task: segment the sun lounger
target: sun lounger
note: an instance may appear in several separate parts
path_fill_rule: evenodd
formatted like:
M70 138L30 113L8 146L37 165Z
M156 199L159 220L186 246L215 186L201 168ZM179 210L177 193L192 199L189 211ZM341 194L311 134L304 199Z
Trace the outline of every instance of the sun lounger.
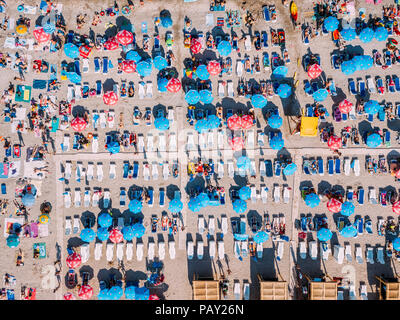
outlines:
M250 164L249 175L252 176L256 176L256 169L255 160L253 159L251 159Z
M381 264L385 264L384 257L384 248L380 246L377 246L377 261Z
M322 259L322 260L326 261L328 260L331 249L329 248L329 244L327 243L320 242L320 248Z
M150 133L148 134L147 135L147 152L152 152L154 149L154 138L152 134Z
M153 83L150 81L148 81L146 85L146 97L148 98L152 98L153 96Z
M186 147L188 151L191 151L195 149L195 145L193 133L192 132L188 132L187 137L187 143Z
M335 161L335 174L341 174L341 163L340 158L336 158Z
M245 45L245 50L247 51L251 51L252 47L251 42L251 37L250 35L246 35L245 38L244 47Z
M328 159L328 173L331 177L334 173L334 163L333 159Z
M82 263L86 263L89 259L90 252L89 251L89 244L87 243L80 245L81 257L81 259Z
M345 158L344 161L344 172L346 176L349 176L350 174L350 160L349 158Z
M106 210L107 209L110 207L111 198L111 195L109 191L105 191L104 193L103 200L103 206Z
M71 178L72 164L71 162L67 161L65 164L65 169L64 176L65 180L69 180Z
M356 249L355 254L357 263L362 264L363 262L363 257L361 247L359 244L357 247L356 245Z
M72 229L71 216L70 218L69 216L65 218L65 235L68 236L71 234Z
M305 241L301 241L300 243L299 241L299 254L301 259L306 259L307 255L306 241L305 243Z
M103 69L102 71L103 75L106 75L108 72L108 65L109 67L108 57L103 57L102 64Z
M324 176L324 165L323 160L324 159L320 158L318 160L318 172L320 176Z
M289 203L290 198L290 194L289 187L285 186L283 192L283 199L285 204Z
M101 163L97 163L97 181L101 182L103 179L103 165Z
M205 223L204 218L203 216L199 216L198 219L198 232L199 234L203 234L205 230Z
M225 88L223 84L222 85L222 81L219 81L218 84L218 96L222 98L223 97L225 97Z
M132 178L134 179L138 179L139 167L138 161L137 163L136 160L133 164L133 169Z
M66 134L67 135L64 135L63 139L63 143L61 144L62 148L63 153L64 152L68 152L70 148L70 141L69 143L70 136Z
M274 201L275 203L279 203L280 201L280 186L275 186L274 189Z
M97 191L96 190L93 194L92 201L92 205L93 207L97 207L98 206L99 198L99 192Z
M256 247L257 257L257 258L261 260L263 256L263 244L261 243L257 243Z
M210 235L214 235L215 233L215 218L212 216L209 217L208 228L208 232Z
M149 164L147 163L143 165L143 177L144 181L149 181L150 179L150 171Z
M316 260L317 258L317 253L318 255L317 248L317 243L314 239L314 241L310 241L309 244L309 254L312 260Z
M233 82L230 80L228 80L227 83L227 91L228 97L234 97L234 93Z
M249 149L253 149L255 146L254 134L254 130L252 129L247 131L247 148Z
M187 243L187 254L188 260L192 260L194 255L194 245L192 240L189 240Z
M237 76L240 77L243 75L243 67L244 69L243 61L241 59L237 59L236 72Z
M73 234L78 234L80 230L80 224L79 215L75 215L73 221Z
M367 289L367 288L366 284L362 284L360 287L360 296L362 300L368 300Z
M344 300L344 294L343 290L338 289L337 292L337 300Z
M210 240L209 243L209 255L211 260L213 260L215 256L216 250L216 245L214 240Z
M274 164L275 172L275 176L280 176L281 170L281 165L279 161L275 161Z
M76 172L75 170L76 176L76 181L79 182L81 181L81 177L83 177L84 176L83 167L82 163L78 162L76 166Z
M369 202L372 204L377 204L378 202L377 203L376 191L374 187L371 187L369 190Z
M199 139L199 145L201 150L206 150L206 146L207 147L205 135L207 133L200 133L198 137Z
M254 186L252 186L250 187L251 191L251 197L250 195L251 201L252 203L256 203L257 197L256 187Z
M79 100L82 99L82 90L81 85L75 85L75 100Z
M158 257L160 261L161 259L161 261L165 259L165 244L164 240L158 242Z
M154 180L158 180L158 163L154 161L152 164L152 179Z
M224 235L227 234L228 230L227 218L226 215L223 215L221 218L221 230Z
M225 255L225 251L224 244L223 240L219 240L218 243L218 256L221 261L224 259Z
M334 245L334 257L336 260L338 264L342 264L344 259L344 250L343 246L339 245Z
M100 260L102 256L102 252L103 244L102 242L97 242L95 245L94 254L95 260L98 261Z
M219 162L218 160L217 167L217 175L218 179L222 179L224 176L224 164L222 160L220 160Z
M209 150L213 150L214 148L214 132L212 131L208 131L207 136L207 146Z
M137 243L136 248L136 256L138 261L142 261L143 257L143 250L144 246L142 242L138 242L140 243Z
M144 153L144 136L140 134L138 136L138 152L143 153Z
M74 195L74 204L75 208L79 208L81 205L81 197L80 190L78 187L76 190L75 188Z
M155 243L151 241L149 241L148 244L148 250L147 254L148 256L148 260L150 261L154 260L155 250Z
M345 255L347 262L350 262L348 263L352 262L352 257L351 246L350 244L346 244L345 249Z
M139 81L139 99L144 99L145 97L145 84L142 80L140 83Z
M367 77L366 79L367 83L367 85L369 93L373 94L377 92L375 84L372 78L371 77Z
M360 174L360 163L358 158L355 158L353 161L353 162L352 166L355 174L355 176L359 176Z
M127 242L126 245L126 250L125 252L127 261L131 261L133 257L133 243L131 242Z
M357 91L355 85L355 83L353 79L349 79L348 83L349 85L349 90L352 95L357 95Z
M164 162L162 167L163 173L163 179L166 180L169 178L169 167L167 162Z
M280 240L278 241L277 242L277 253L276 257L277 261L281 261L283 257L284 249L284 242Z
M92 144L92 151L93 153L97 153L98 149L98 138L95 134L93 137Z
M114 244L112 243L107 243L106 248L106 258L108 262L109 262L113 261L114 251Z
M228 168L228 175L230 178L234 178L234 165L232 160L230 158L227 162Z
M374 255L373 248L371 246L367 246L366 251L366 259L367 263L374 264Z
M160 188L159 191L159 206L162 207L165 205L165 192L164 188Z
M198 240L197 243L197 258L198 260L202 260L203 259L204 251L204 244L202 240Z
M88 163L87 171L86 173L86 177L87 181L89 181L93 180L93 175L94 167L93 163Z
M245 258L248 256L248 245L247 241L241 241L241 255L244 259Z
M234 289L233 287L234 295L234 299L237 300L241 300L241 292L240 283L241 282L237 281L235 282L234 283Z
M355 290L355 286L353 282L352 281L349 285L349 299L352 300L357 300Z
M116 164L114 163L110 163L109 170L109 179L111 179L112 180L116 178Z
M85 190L84 195L84 207L89 207L90 205L90 190Z
M122 242L116 244L116 252L117 260L119 261L123 261L123 256L124 250L123 252L124 247L124 243Z

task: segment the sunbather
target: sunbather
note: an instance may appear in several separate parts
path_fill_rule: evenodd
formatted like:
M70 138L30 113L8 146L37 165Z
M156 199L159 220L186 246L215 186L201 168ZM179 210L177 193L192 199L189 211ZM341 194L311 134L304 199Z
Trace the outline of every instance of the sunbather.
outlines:
M87 16L87 14L78 14L76 20L77 24L77 28L80 29L83 27L86 22L85 19Z

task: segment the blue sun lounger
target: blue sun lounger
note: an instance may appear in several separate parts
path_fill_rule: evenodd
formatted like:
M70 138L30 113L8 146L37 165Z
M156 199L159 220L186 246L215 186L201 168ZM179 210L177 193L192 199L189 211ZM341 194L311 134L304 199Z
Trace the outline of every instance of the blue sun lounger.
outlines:
M310 82L307 80L305 80L304 83L304 90L307 96L312 96L313 92Z
M393 76L394 81L395 85L395 88L397 92L400 92L400 78L396 76Z
M162 207L165 205L165 193L164 188L160 188L159 190L160 194L159 201L159 206Z
M330 79L331 83L329 87L331 96L337 96L337 93L334 80L332 79Z
M309 165L309 161L308 160L304 160L307 161L303 166L303 170L306 175L310 175L311 174L309 170L308 163Z
M302 218L301 216L301 229L303 232L307 232L307 219L304 215Z
M354 194L352 190L350 191L348 191L347 194L347 200L351 202L353 201L353 198Z
M357 219L355 223L357 228L358 234L361 235L363 234L364 225L363 220L363 218L361 217Z
M151 188L148 188L148 192L149 198L150 198L148 202L148 206L151 207L153 206L153 198L154 192L153 188L149 187Z
M307 117L313 117L314 115L314 107L312 106L307 106L306 109L307 107L306 111L307 109Z
M342 121L345 122L348 120L348 114L346 113L341 113Z
M349 79L348 82L349 86L349 90L352 95L357 95L357 92L354 80L353 79Z
M371 114L368 114L367 121L372 122L373 122L373 117L375 117Z
M334 174L334 163L333 159L328 159L328 173L330 176Z
M138 162L135 161L133 165L133 178L136 179L138 178L139 165Z
M270 14L268 6L266 6L266 5L262 7L263 11L263 14L265 21L268 21L266 22L270 21Z
M320 158L318 160L318 172L320 176L323 176L324 174L324 165L323 160L324 159Z
M125 162L123 165L123 179L127 179L128 178L129 168L129 162Z
M126 205L126 193L125 189L121 189L120 194L120 206L122 207Z
M339 158L336 158L335 161L335 173L337 174L341 174L341 162Z
M381 121L385 121L385 112L384 105L381 104L380 107L378 114L378 119Z
M390 147L391 146L390 135L390 131L388 130L383 130L385 131L384 138L384 142L386 147Z
M273 175L272 164L271 160L265 160L266 170L266 176L268 177L272 177Z
M108 57L103 57L103 64L102 62L103 68L102 73L105 74L109 73L108 72Z
M362 80L358 80L358 88L359 94L362 98L363 97L366 95L366 89L365 82Z
M225 195L220 194L220 199L219 197L221 205L225 205Z
M94 60L95 73L99 73L100 71L100 62L99 57L95 57Z
M364 203L364 190L361 186L358 191L358 201L359 205L363 205Z
M280 176L281 172L281 165L279 161L275 161L274 165L275 169L275 176Z
M97 80L96 83L96 95L99 96L101 95L102 89L102 85L101 80Z
M263 47L266 48L268 47L268 36L267 32L263 31L262 32L262 37L263 43Z

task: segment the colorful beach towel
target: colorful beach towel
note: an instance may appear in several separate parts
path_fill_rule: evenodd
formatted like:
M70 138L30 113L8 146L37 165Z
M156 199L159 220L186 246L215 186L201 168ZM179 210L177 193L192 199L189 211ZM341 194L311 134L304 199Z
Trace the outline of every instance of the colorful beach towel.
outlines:
M34 244L33 245L33 258L36 259L42 259L46 258L46 243L36 243Z
M8 178L9 166L9 164L7 163L0 163L0 178Z

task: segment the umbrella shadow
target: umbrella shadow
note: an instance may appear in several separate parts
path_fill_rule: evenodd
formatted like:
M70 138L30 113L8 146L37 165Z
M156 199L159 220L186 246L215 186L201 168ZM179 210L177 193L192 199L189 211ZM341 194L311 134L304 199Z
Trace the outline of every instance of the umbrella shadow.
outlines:
M254 219L255 217L257 228L256 226L256 231L259 231L262 225L262 223L263 217L259 214L257 210L249 210L247 214L247 215L248 224L251 230L252 226L252 219Z
M67 247L70 248L76 248L82 246L80 245L87 243L83 241L82 240L80 237L71 237L73 238L69 238L67 243Z
M116 25L119 31L120 30L126 30L130 32L132 32L132 24L130 20L123 16L118 16L116 19Z
M192 181L188 182L185 188L185 192L190 195L191 194L193 194L193 191L196 190L202 192L200 191L204 190L206 183L203 177L197 176L196 176Z
M147 276L144 272L140 271L134 271L130 269L131 270L127 270L125 274L125 281L128 282L138 282L142 280L147 280Z
M118 83L114 80L110 78L109 78L105 80L103 84L103 92L113 91L114 85L115 84L116 84Z
M164 117L166 116L167 112L167 108L166 106L161 104L158 104L153 107L153 116L154 118L158 117L158 113L161 112L162 112Z
M81 214L81 221L82 225L86 228L90 228L94 226L96 223L96 217L93 212L88 211L86 211Z
M169 200L173 200L175 196L175 191L179 191L179 187L176 185L171 184L167 186L166 191L166 195Z
M118 29L116 25L115 25L111 27L110 27L105 30L104 37L105 39L109 39L115 37L118 32Z
M72 113L73 117L83 117L84 115L87 111L87 109L84 109L86 108L80 105L77 105L72 108Z
M143 186L133 185L129 187L127 194L129 200L137 199L137 195L138 195L140 191L140 195L141 194L143 190Z
M93 268L87 265L86 266L82 266L79 270L79 274L81 278L83 275L83 273L88 273L89 275L89 280L93 279L94 277L94 272Z
M371 123L366 120L364 120L358 123L358 130L362 138L366 133L373 131L373 128Z
M97 275L97 277L98 281L102 281L109 282L111 277L114 276L117 280L121 280L123 277L121 273L118 269L114 268L110 268L112 269L100 269Z
M332 189L332 185L329 182L325 181L320 181L318 185L317 186L317 193L319 194L323 194L327 191L329 191Z

